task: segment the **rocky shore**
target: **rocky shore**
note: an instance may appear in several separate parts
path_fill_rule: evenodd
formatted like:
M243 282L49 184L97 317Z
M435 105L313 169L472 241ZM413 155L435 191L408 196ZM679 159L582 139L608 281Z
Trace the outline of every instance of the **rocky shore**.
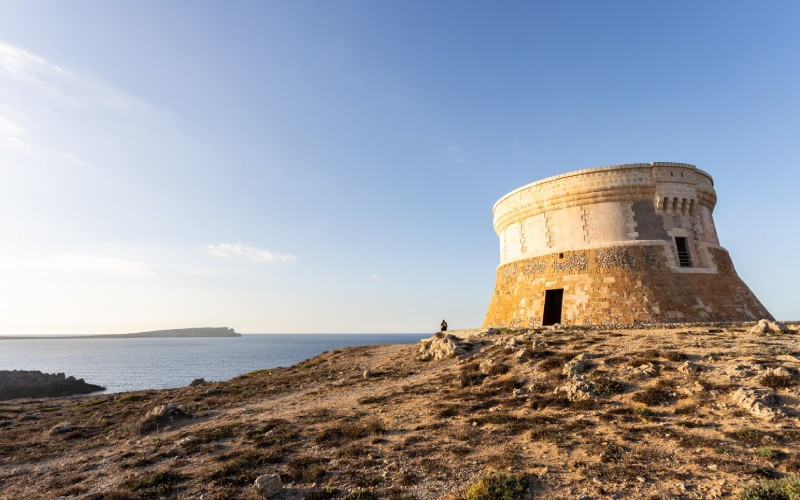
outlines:
M57 396L66 396L84 394L105 390L105 387L87 383L82 379L77 379L72 376L67 377L64 373L49 374L38 371L12 370L0 370L0 400L7 400L19 398L33 398Z
M585 498L795 498L800 492L800 339L797 324L754 324L671 325L654 329L555 328L455 331L435 335L418 344L355 347L328 352L291 367L256 371L225 382L195 384L185 388L21 402L0 402L0 498L157 498L396 499Z

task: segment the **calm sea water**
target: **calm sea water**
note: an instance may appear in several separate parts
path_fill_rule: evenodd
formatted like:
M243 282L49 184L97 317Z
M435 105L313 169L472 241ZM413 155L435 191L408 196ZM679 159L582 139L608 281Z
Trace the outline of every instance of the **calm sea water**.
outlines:
M414 343L430 335L416 334L252 334L234 338L67 339L0 340L0 370L25 369L52 373L62 372L105 387L111 392L187 386L194 378L204 378L209 381L226 380L243 373L259 369L288 366L326 351L348 346L381 344Z

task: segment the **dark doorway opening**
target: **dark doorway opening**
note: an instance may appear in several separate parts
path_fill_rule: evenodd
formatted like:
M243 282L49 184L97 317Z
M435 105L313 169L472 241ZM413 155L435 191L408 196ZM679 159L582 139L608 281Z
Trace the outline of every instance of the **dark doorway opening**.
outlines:
M678 255L679 265L682 267L692 267L690 256L689 254L687 242L685 237L676 237L675 239Z
M563 294L563 289L555 289L551 290L546 290L543 317L543 326L547 326L562 322L561 321Z

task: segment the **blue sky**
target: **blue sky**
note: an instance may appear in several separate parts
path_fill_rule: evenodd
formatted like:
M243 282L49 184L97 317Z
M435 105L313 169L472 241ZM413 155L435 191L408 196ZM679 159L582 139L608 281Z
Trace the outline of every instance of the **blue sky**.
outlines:
M672 161L693 163L714 175L719 197L715 218L722 243L731 253L739 273L776 317L799 318L796 203L800 174L800 5L796 2L349 2L44 2L28 0L0 2L0 334L117 332L221 324L246 332L431 332L445 316L452 328L479 326L493 290L499 248L491 223L491 207L505 192L541 178L571 170L618 163Z

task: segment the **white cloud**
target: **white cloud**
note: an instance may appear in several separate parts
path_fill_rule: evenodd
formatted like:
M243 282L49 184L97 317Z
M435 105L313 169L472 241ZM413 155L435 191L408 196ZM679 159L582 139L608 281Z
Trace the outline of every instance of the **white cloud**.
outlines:
M374 273L370 275L370 279L374 280L378 280L382 279L382 276L378 274L374 274Z
M455 163L461 163L464 161L463 154L463 149L457 146L451 146L447 148L447 151L451 161Z
M74 272L100 272L120 274L144 275L149 274L157 268L156 266L136 261L130 261L115 257L89 255L71 254L60 254L46 258L43 262L45 266L58 270Z
M266 250L242 244L219 244L215 245L208 245L207 250L213 255L224 258L235 257L243 257L255 262L262 263L279 261L278 262L292 263L298 260L297 256L290 254L276 254Z
M0 115L0 133L4 136L19 136L22 132L21 128L14 122Z

